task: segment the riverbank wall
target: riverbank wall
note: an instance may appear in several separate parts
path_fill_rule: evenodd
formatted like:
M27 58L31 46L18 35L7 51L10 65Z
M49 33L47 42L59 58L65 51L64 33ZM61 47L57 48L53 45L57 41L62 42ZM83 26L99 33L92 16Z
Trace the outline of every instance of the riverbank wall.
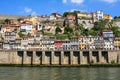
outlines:
M90 50L86 51L87 50L83 51L85 50L81 51L0 51L0 65L33 65L31 66L35 65L39 65L37 66L42 65L40 66L44 65L53 66L51 65L63 66L67 65L71 66L88 65L95 65L99 64L97 65L110 64L118 64L119 66L120 62L120 51L110 51L94 50L95 51Z

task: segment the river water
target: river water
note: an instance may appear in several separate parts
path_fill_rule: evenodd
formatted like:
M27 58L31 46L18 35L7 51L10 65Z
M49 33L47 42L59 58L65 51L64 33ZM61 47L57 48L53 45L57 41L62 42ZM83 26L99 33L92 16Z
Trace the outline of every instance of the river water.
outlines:
M88 68L72 67L71 68L65 67L60 67L62 68L58 67L0 67L0 80L120 80L120 68L116 67L118 68L113 68L107 67L109 68L102 68L104 67L100 68L99 67L97 68Z

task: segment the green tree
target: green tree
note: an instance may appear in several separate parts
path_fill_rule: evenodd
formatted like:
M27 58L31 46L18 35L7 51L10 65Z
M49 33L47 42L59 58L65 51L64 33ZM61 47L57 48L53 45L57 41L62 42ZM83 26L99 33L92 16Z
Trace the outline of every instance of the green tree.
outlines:
M120 28L118 26L114 26L109 29L112 30L115 36L120 36Z
M59 32L61 32L63 31L59 28L61 27L56 27L55 31L57 35Z
M94 23L94 27L89 31L89 35L90 34L95 36L96 35L101 31L105 29L106 29L106 25L110 22L107 20L102 20L98 22L96 22ZM111 26L111 25L110 24L110 26Z
M43 36L45 33L43 29L39 31L43 32L42 33Z
M18 18L17 21L19 22L24 19L22 18Z
M89 34L95 36L99 33L98 32L92 29L90 31L89 29Z
M72 12L65 12L63 13L63 17L67 17L67 15L72 15L76 16L77 12L80 12L78 11L74 11Z
M89 34L88 29L84 29L82 34L88 36Z
M6 19L3 21L7 24L11 23L10 22L10 19Z
M83 30L83 24L78 24L77 26L77 30Z
M104 29L105 27L104 21L99 21L101 22L95 22L94 24L94 28L93 29L97 31L100 31Z
M20 32L17 34L21 37L26 36L21 32Z
M31 36L30 32L29 34L28 32L27 36Z
M0 23L1 24L7 24L3 21L1 22Z
M72 34L73 33L73 29L67 26L67 27L64 28L64 33L66 34L71 33Z
M69 16L69 12L64 12L63 15L63 17L67 17L68 14Z
M76 30L75 35L75 36L79 36L79 34Z

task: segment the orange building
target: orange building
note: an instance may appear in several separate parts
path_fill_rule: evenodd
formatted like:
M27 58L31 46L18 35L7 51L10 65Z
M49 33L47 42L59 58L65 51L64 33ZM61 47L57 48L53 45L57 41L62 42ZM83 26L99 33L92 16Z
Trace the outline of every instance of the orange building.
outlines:
M112 16L111 16L108 14L104 14L103 16L105 20L112 20L113 19Z

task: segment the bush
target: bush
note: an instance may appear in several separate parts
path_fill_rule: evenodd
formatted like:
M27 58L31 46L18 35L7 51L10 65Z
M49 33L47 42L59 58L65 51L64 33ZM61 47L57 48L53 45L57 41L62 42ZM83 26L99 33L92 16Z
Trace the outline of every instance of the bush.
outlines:
M61 33L63 31L59 28L61 27L56 27L56 31L55 29L56 34Z
M115 64L115 60L113 60L112 59L111 64Z
M22 34L22 32L20 32L17 34L21 37L25 36L26 35Z

